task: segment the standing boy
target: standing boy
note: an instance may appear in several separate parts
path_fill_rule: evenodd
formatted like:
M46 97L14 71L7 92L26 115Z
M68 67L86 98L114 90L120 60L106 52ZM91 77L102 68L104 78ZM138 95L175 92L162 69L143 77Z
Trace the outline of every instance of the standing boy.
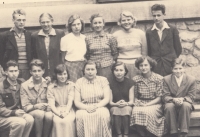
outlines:
M165 13L165 6L161 4L156 4L151 7L152 17L153 15L154 24L151 28L147 29L146 33L148 50L148 54L149 56L157 61L157 66L153 71L163 76L165 76L172 73L172 69L171 64L174 59L178 58L182 51L181 43L180 42L179 33L176 27L173 26L169 24L164 21Z

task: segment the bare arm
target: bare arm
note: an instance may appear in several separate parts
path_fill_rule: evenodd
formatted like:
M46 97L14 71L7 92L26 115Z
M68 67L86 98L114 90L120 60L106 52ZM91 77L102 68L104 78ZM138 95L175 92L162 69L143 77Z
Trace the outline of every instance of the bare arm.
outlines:
M149 106L154 105L160 103L161 101L161 97L158 97L156 98L150 102L144 105Z

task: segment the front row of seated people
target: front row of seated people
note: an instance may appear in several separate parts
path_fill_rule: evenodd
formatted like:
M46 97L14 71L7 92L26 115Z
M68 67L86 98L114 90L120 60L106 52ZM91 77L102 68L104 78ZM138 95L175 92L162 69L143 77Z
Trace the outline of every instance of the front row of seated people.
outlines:
M141 75L135 76L132 80L125 77L128 71L124 63L120 62L116 62L111 68L113 75L112 79L108 82L106 78L101 76L97 76L97 66L95 62L87 61L83 68L84 76L77 80L76 84L69 81L70 75L65 64L58 65L54 70L55 74L51 82L47 81L42 77L44 73L44 65L42 61L38 59L32 60L30 64L30 74L32 75L29 80L25 81L18 79L19 71L18 64L14 61L8 61L6 65L6 79L0 83L0 133L9 129L9 137L28 137L33 126L36 137L46 137L50 136L55 137L112 137L112 125L118 137L128 137L130 127L141 137L160 137L165 134L171 137L177 137L180 131L180 137L187 137L189 127L191 111L194 109L193 105L196 89L196 83L194 78L184 73L184 69L185 65L182 59L175 59L172 65L173 74L163 77L151 71L156 66L156 62L148 56L143 56L136 59L135 66L141 71ZM73 105L73 101L76 107L76 111ZM110 108L110 113L108 107L108 103Z

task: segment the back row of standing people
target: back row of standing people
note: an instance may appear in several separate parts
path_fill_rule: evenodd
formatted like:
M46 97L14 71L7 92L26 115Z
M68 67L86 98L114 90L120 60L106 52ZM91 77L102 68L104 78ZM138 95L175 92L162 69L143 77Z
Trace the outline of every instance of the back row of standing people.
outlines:
M157 66L153 71L163 76L171 74L171 62L181 54L182 48L180 42L178 30L173 26L164 21L165 13L165 5L155 4L151 8L154 24L151 28L147 29L146 34L141 30L135 28L137 20L130 11L123 11L120 15L118 23L121 27L121 29L111 34L104 32L105 20L101 14L93 14L90 19L92 32L86 36L82 34L84 30L84 21L77 15L73 15L69 18L67 27L69 32L66 36L63 30L55 29L52 26L54 21L52 15L48 13L44 13L40 15L39 20L42 29L31 34L30 32L24 29L26 20L26 13L21 9L13 11L13 17L14 27L7 31L0 34L0 57L0 62L3 68L5 67L5 63L9 60L16 60L19 64L20 76L26 80L31 76L28 69L28 65L33 58L41 59L45 65L45 72L44 76L48 79L52 77L55 66L62 62L68 66L73 83L79 78L83 76L82 70L85 59L91 60L97 63L98 75L104 76L110 79L111 75L111 67L114 61L121 61L126 64L129 71L127 77L131 78L140 72L138 70L134 65L135 59L144 55L148 55L157 61Z

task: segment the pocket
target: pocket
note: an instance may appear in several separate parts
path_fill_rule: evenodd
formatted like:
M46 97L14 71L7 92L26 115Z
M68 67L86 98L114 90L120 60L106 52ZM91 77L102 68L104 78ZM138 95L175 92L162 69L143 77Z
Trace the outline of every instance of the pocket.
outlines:
M12 94L13 93L9 93L5 94L1 94L3 100L6 106L6 107L10 107L14 105L14 100Z

